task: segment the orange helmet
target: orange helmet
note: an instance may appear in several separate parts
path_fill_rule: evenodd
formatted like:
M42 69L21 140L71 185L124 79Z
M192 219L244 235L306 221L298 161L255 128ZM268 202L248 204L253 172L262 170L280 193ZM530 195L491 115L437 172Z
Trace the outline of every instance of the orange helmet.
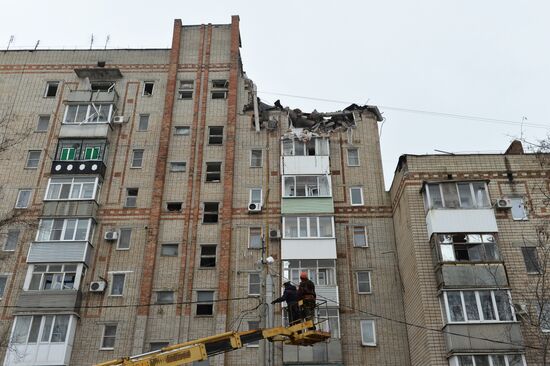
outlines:
M300 275L300 279L308 279L308 274L305 272L301 272Z

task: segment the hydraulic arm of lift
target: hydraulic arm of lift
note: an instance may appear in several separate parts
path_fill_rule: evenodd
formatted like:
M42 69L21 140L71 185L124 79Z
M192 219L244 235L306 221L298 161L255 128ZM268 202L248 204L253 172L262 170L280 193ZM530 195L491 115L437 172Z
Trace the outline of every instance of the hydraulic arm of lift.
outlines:
M314 324L312 320L308 320L286 327L279 327L239 332L228 332L179 344L165 347L160 350L126 358L100 363L94 366L175 366L202 360L214 355L231 351L241 348L245 345L264 339L271 341L281 341L292 345L307 346L330 339L330 333L314 329Z

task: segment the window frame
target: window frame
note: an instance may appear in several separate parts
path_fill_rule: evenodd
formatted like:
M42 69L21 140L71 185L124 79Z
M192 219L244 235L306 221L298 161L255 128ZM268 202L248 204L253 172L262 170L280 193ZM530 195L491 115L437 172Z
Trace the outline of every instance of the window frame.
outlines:
M196 290L196 297L195 316L198 317L210 317L214 316L215 291L213 290ZM199 310L199 306L209 306L210 308L209 314L198 314ZM211 295L211 300L203 301L199 300L199 294L203 293L201 294L207 294Z
M171 161L170 164L170 172L181 173L186 172L186 161Z
M166 202L166 211L169 212L182 212L183 210L183 202L181 201L170 201ZM173 208L175 209L170 209Z
M511 215L513 221L528 221L529 219L527 206L525 200L525 198L521 196L514 196L510 197L507 197L511 200L512 206L510 210L510 217ZM523 214L521 217L515 216L514 215L514 206L516 205L516 201L518 205L518 209L522 209Z
M206 202L203 202L203 207L202 224L218 224L220 221L220 202L215 202L210 201ZM211 210L207 211L207 204L215 204L216 206L216 211ZM205 221L207 215L213 219L215 215L215 221Z
M116 106L112 103L72 103L66 105L63 117L62 124L70 124L74 125L87 124L110 124L116 111ZM67 118L74 113L69 114L69 110L76 107L72 121ZM102 113L98 114L97 112L103 112L108 106L108 111L106 115L106 119L101 119L98 117L105 117ZM76 119L80 117L84 117L83 121ZM79 111L82 109L86 108L86 112Z
M350 167L356 167L360 166L359 148L355 147L349 147L346 149L347 159L347 166ZM356 164L352 164L350 159L351 155L350 156L350 151L355 151L357 155L356 157L357 161L357 163Z
M28 208L30 203L31 203L32 193L33 190L29 188L22 188L24 189L19 189L18 192L15 205L14 206L15 209L26 209ZM20 202L22 194L24 195L26 194L27 196L24 202Z
M165 304L171 305L175 304L175 292L172 290L157 290L159 291L155 291L155 304ZM161 301L160 297L161 293L163 295L171 295L171 300L169 301L163 300Z
M144 81L143 82L142 97L150 97L154 95L155 85L156 84L155 81L150 80L146 80ZM148 87L146 86L151 85L150 91L147 91Z
M433 209L476 209L491 208L491 201L487 181L474 180L472 181L460 181L436 182L426 183L423 188L425 209L427 211ZM448 206L448 203L445 197L445 192L443 189L443 184L453 184L456 192L458 207ZM472 207L462 207L462 200L459 189L459 185L463 185L468 183L470 190L470 198L472 201ZM474 189L474 184L483 184L484 188L486 205L481 204L484 202L478 203L478 198ZM441 207L437 207L432 201L430 190L430 188L435 186L437 186L439 194L441 198Z
M434 235L432 243L435 247L437 252L438 262L443 263L493 263L502 261L496 233L480 233L476 232L456 233L439 233ZM493 245L493 250L497 257L496 259L487 257L490 251L486 250ZM460 251L466 251L469 257L468 260L462 259L457 255ZM477 252L480 256L480 259L470 258L470 249L473 253L477 246ZM479 241L469 241L470 237L475 237L479 237ZM460 236L464 236L464 242L456 241ZM493 238L493 241L489 240L489 236ZM452 258L449 257L452 253Z
M60 81L47 81L46 84L43 96L45 98L53 98L57 97L57 93L59 92ZM52 95L48 95L50 90L50 87L52 87L55 86L55 93Z
M376 327L376 321L373 319L364 319L360 321L361 345L364 346L368 347L372 347L377 346ZM364 331L363 324L371 324L372 332L373 337L371 342L367 341L365 341L365 335Z
M335 227L334 216L283 216L283 229L282 233L283 239L335 239ZM331 236L321 236L322 230L321 219L327 217L331 219ZM288 220L296 220L296 232L297 236L287 236L287 228ZM301 226L304 219L306 220L306 236L301 236L302 230ZM315 236L311 235L311 229L313 225L316 227L317 235ZM315 222L312 225L312 220Z
M69 314L34 314L32 315L16 315L10 338L10 344L19 345L34 345L57 344L67 344L70 329L74 320L74 316ZM15 335L19 322L24 318L30 318L28 326L26 326L25 338L23 342L15 341ZM59 324L57 319L62 318L66 319L66 328L62 329L58 328ZM33 329L36 329L36 339L32 341L28 340ZM63 340L57 341L52 341L55 334L63 335ZM49 329L46 328L47 320L48 318L52 320L49 325ZM37 329L34 327L35 321L39 322ZM48 340L44 340L45 335L47 335ZM57 330L60 333L53 333ZM64 322L60 322L62 326Z
M360 270L355 272L356 285L356 289L358 294L372 294L372 281L371 270ZM359 276L364 274L366 273L368 278L368 291L361 291L360 287L362 283L364 285L367 281L363 280L360 280Z
M144 155L144 149L133 149L132 152L132 156L130 168L133 169L140 169L143 167ZM139 162L139 165L136 165L136 162ZM138 157L135 157L137 153ZM139 157L139 154L141 154L141 157Z
M217 249L218 245L216 244L201 244L200 246L199 261L199 268L204 269L211 269L216 268L217 262ZM203 248L205 248L206 247L214 247L214 254L207 254L203 253ZM214 265L210 266L203 265L203 259L207 260L211 260L213 258L214 261Z
M248 273L248 296L251 296L256 297L261 295L261 284L262 286L261 279L261 273L259 272L250 272L252 273ZM252 290L253 286L257 286L259 291L255 292ZM253 280L252 276L257 276L257 280L255 283Z
M217 99L227 99L228 95L229 81L226 79L212 79L210 85L211 83L210 97L212 100ZM223 83L223 87L219 85Z
M137 128L137 132L145 132L149 130L149 126L150 114L139 114L138 124ZM143 128L143 120L144 122L145 128Z
M223 145L224 131L224 126L208 126L208 145L215 146L221 146ZM221 129L221 133L213 134L213 129ZM220 142L214 142L210 141L213 139L220 139Z
M126 287L127 275L130 272L124 271L112 271L114 272L109 272L110 284L108 294L109 297L121 297L125 296ZM112 293L115 289L115 276L122 276L122 283L120 293Z
M353 206L364 206L364 202L363 187L361 186L354 186L349 188L350 201L350 205ZM353 203L353 190L359 190L361 199L361 202L359 203Z
M25 169L37 169L40 163L41 155L42 150L28 150L27 157L25 164ZM33 158L30 156L34 154L38 154L37 158ZM36 165L32 165L29 163L36 161Z
M295 138L289 139L283 139L281 142L281 154L283 157L290 156L330 156L330 144L328 138L316 137L309 141L314 141L315 145L315 154L311 155L306 143ZM296 154L296 145L301 143L302 147L299 149L303 151L303 154ZM322 150L326 150L326 154L321 154ZM284 144L288 144L287 148ZM320 146L324 144L326 146ZM287 149L288 146L291 149ZM292 146L289 145L292 144Z
M205 183L220 183L222 179L222 162L214 161L208 161L210 162L205 162ZM219 170L212 170L208 170L212 168L217 168L218 166ZM217 177L220 179L215 179Z
M7 286L9 278L9 275L7 274L2 274L4 273L0 274L0 299L1 301L4 297L4 296Z
M281 190L283 198L307 198L311 197L318 198L328 198L332 197L332 183L329 175L284 175L281 181L282 185ZM305 178L312 178L312 177L316 178L316 186L303 184L304 195L298 195L298 180ZM321 191L326 189L329 194L321 194ZM317 194L312 194L312 189L317 191ZM324 182L326 182L326 186L322 186ZM290 195L286 193L290 190ZM290 182L289 186L286 182ZM300 182L301 186L302 182Z
M174 126L174 135L177 136L189 136L191 132L191 127L186 125L181 125L177 126ZM178 133L178 131L183 132L185 133Z
M460 290L446 290L442 291L442 304L444 307L444 318L445 324L477 324L500 323L512 323L517 321L517 319L512 301L510 290L506 289L462 289ZM510 309L511 320L500 320L501 316L499 312L495 292L500 292L498 291L507 293L508 302ZM448 298L448 293L459 293L461 301L460 306L463 320L451 320L451 310ZM478 319L468 320L468 313L464 294L465 292L474 293L476 304L475 302ZM492 313L495 319L484 319L483 307L480 292L486 292L489 291L491 296Z
M262 168L263 166L263 150L261 149L250 149L250 153L249 155L250 159L249 164L250 162L250 168ZM259 165L253 165L254 161L254 152L258 152L259 151L260 152L259 161ZM255 158L258 159L258 157Z
M85 272L85 270L82 264L68 263L42 263L38 264L29 265L25 279L23 290L27 292L40 293L47 293L50 291L77 291L80 286L81 280ZM72 287L65 288L65 284L72 274L73 280ZM48 277L51 279L50 288L46 288ZM74 270L68 269L67 266L75 266ZM61 285L61 289L54 285L53 283ZM44 270L38 270L37 267L44 267ZM38 288L34 288L33 284L37 284ZM58 269L54 267L61 267Z
M19 243L20 236L21 234L21 230L17 228L11 228L13 229L8 229L6 233L6 238L3 245L2 250L6 252L15 252ZM13 233L17 233L15 237L15 241L13 244L13 249L8 249L8 244L12 238L11 234Z
M262 239L263 233L263 228L260 226L250 226L252 227L248 227L248 249L262 249L263 245L263 237ZM259 241L260 245L259 247L255 246L252 246L252 237L253 239L252 231L254 230L258 230L259 232Z
M247 330L259 330L260 328L260 321L256 320L247 320ZM260 344L260 340L256 340L258 341L251 342L246 344L246 347L249 348L259 348Z
M69 178L51 177L49 179L44 198L44 201L83 201L96 200L99 192L100 186L98 177L75 177ZM92 198L83 196L85 192L84 187L87 184L92 184L94 185ZM49 197L54 185L60 185L57 197ZM63 185L69 185L68 198L61 198L61 194L63 190ZM76 198L72 198L74 190L78 187L79 196Z
M263 190L262 188L254 187L249 189L249 205L253 203L258 204L260 205L258 206L263 206ZM253 200L254 192L255 191L259 191L260 199L261 200L257 201Z
M192 100L193 98L195 86L195 81L190 79L181 79L180 81L179 79L178 91L178 95L177 99L180 100ZM190 97L189 94L185 94L190 92ZM189 84L191 84L190 88Z
M116 323L106 323L108 324L103 324L103 329L100 346L99 350L114 350L114 349L116 345L116 339L118 328L118 324ZM106 335L107 327L114 327L114 335ZM112 346L105 346L105 340L108 338L112 338Z
M179 243L162 243L160 246L160 256L163 257L176 257L176 259L179 255ZM175 254L167 254L162 250L165 248L169 248L173 249L175 247L176 249Z
M90 242L95 228L95 221L91 218L42 218L39 222L37 232L36 230L35 242L79 242L83 241ZM79 226L80 222L87 222L86 233L86 237L82 239L76 239L77 231L79 230ZM67 233L67 229L69 221L75 221L72 238L68 240L64 239ZM54 232L55 223L60 221L64 222L63 223L61 228L55 228L55 230L60 231L60 239L51 239L52 235ZM45 240L41 240L42 233L42 229L46 229L46 234L49 230L49 239ZM51 226L47 227L43 226L45 222L51 222Z
M369 247L367 226L365 225L351 225L352 236L353 246L355 248L367 248ZM356 235L360 230L364 236L364 245L358 245L357 241L356 240Z
M39 115L38 118L36 128L34 132L43 133L47 132L49 128L51 117L51 115L47 114L49 115ZM46 123L46 124L45 128L41 129L41 123L44 124L44 120ZM46 119L47 117L47 121Z
M524 263L526 271L529 274L540 274L541 272L541 268L537 247L535 246L524 246L522 247L521 248L522 256ZM533 266L532 268L536 267L536 269L530 270L527 260L526 254L530 254L530 255L534 254L534 256L529 258L530 261L534 260L534 262L531 262L530 265ZM525 253L528 251L527 250L535 252L533 253Z
M119 237L117 241L116 250L125 251L130 250L131 246L132 238L132 228L130 227L122 227L120 228L119 229ZM121 243L123 238L123 232L128 232L128 243L127 247L121 247Z
M127 187L126 190L126 195L124 205L125 208L137 208L137 200L139 193L139 188L135 187ZM134 203L133 205L129 205L128 202L129 198L133 198L134 199ZM130 191L132 191L135 190L137 194L133 195L129 195Z

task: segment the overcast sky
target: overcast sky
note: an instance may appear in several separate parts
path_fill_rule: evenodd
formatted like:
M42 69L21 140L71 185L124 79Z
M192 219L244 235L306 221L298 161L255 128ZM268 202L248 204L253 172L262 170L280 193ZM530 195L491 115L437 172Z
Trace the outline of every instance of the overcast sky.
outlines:
M229 23L231 14L240 14L243 64L248 76L256 82L262 99L269 103L280 98L283 105L304 110L331 111L341 109L351 103L378 105L386 119L382 129L381 144L386 181L388 188L399 155L433 153L435 149L453 152L495 152L505 150L512 138L520 136L522 117L528 118L523 125L523 136L528 141L535 141L548 135L550 127L550 50L548 46L550 31L550 2L493 0L341 1L185 1L97 0L93 1L61 0L4 0L0 18L0 48L5 49L11 35L15 36L12 48L32 48L39 39L39 48L88 48L91 34L95 37L94 47L104 48L106 36L110 34L109 48L169 47L174 18L181 18L184 24ZM407 109L487 118L485 119L455 118L445 115L398 110ZM271 93L295 95L291 97Z

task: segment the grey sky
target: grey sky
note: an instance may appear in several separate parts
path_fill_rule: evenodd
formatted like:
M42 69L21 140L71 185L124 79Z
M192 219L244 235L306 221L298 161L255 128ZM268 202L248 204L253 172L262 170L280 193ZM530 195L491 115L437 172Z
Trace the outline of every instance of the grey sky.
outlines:
M18 0L4 4L0 17L0 47L4 49L11 35L16 36L12 48L32 48L39 38L41 48L88 48L91 33L95 36L95 47L103 48L106 36L110 35L109 48L169 47L173 18L181 18L184 24L229 23L231 14L240 14L243 62L248 75L257 83L261 98L268 102L280 99L283 105L308 111L315 108L320 111L341 109L350 103L379 105L386 118L381 140L386 182L388 186L399 155L403 153L434 153L434 149L457 152L494 152L504 150L514 135L519 137L522 115L528 118L524 127L524 136L529 142L543 138L550 128L550 51L548 47L550 3L546 1L441 0L393 1L207 1L196 2L176 1L97 0L92 2L58 0L40 1ZM385 107L395 107L510 120L518 123L497 123L399 111ZM338 103L268 94L268 92L342 101ZM546 129L529 125L545 125Z

